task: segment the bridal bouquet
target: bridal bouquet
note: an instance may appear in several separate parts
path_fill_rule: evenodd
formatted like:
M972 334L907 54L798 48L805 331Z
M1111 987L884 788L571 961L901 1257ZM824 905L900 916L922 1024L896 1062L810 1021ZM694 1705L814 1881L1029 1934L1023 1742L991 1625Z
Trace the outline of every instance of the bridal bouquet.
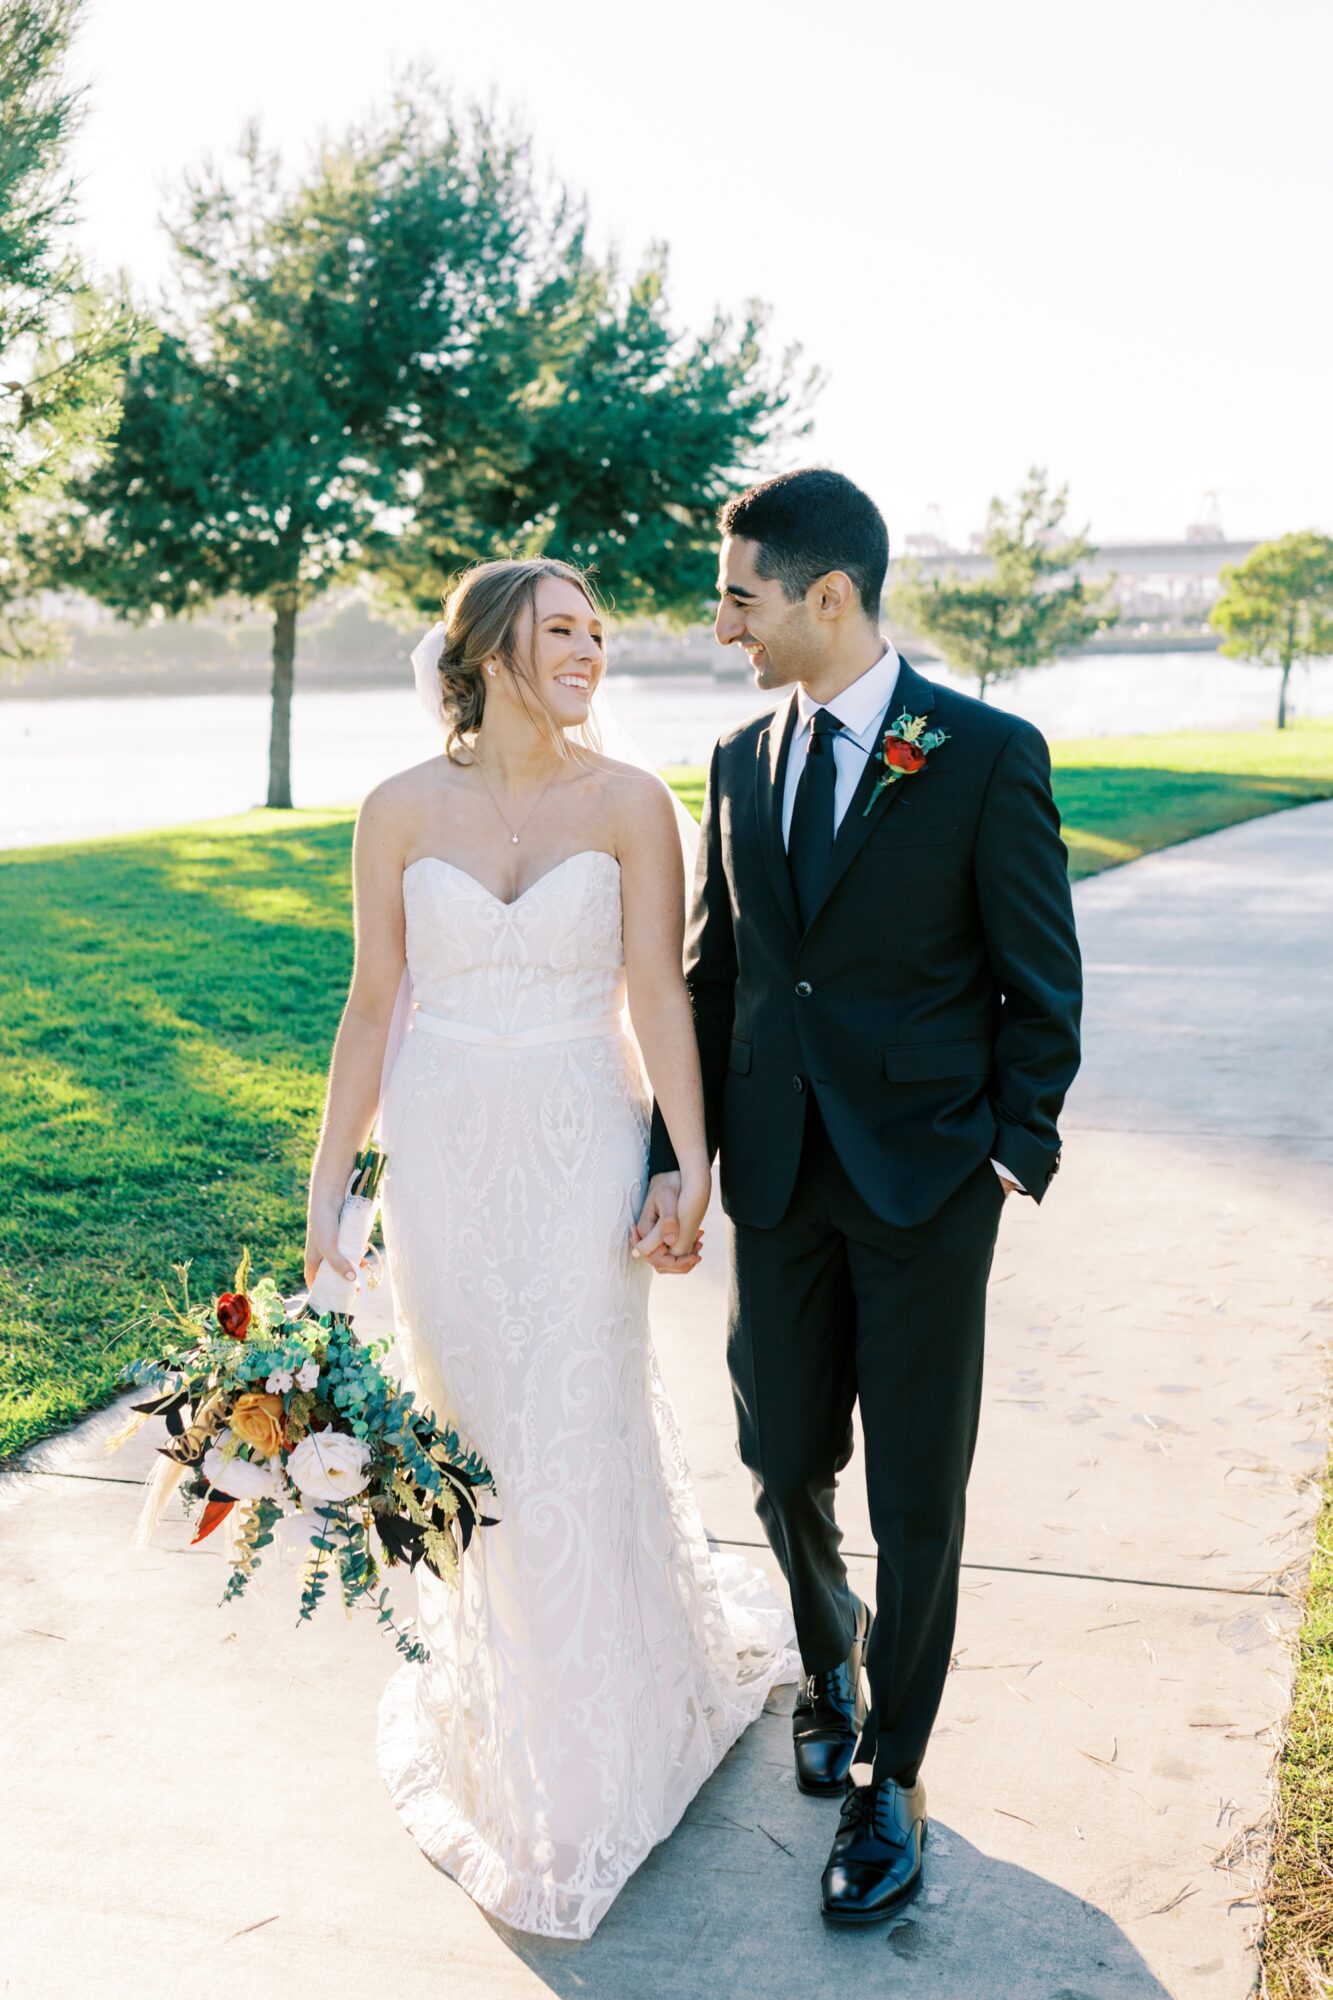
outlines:
M285 1516L308 1514L316 1525L302 1575L299 1619L311 1618L333 1583L345 1608L368 1601L407 1659L425 1659L427 1650L396 1623L379 1567L423 1562L442 1581L457 1582L458 1563L476 1528L494 1524L479 1509L479 1495L495 1486L487 1466L385 1374L378 1362L386 1344L363 1345L341 1313L311 1314L303 1300L290 1309L269 1276L251 1284L248 1250L229 1290L206 1304L190 1299L188 1265L175 1267L183 1300L151 1321L162 1336L156 1354L128 1370L127 1381L156 1388L107 1446L115 1450L152 1417L164 1417L168 1436L148 1489L135 1540L144 1546L174 1489L201 1512L193 1542L200 1542L230 1517L232 1566L222 1601L241 1596Z

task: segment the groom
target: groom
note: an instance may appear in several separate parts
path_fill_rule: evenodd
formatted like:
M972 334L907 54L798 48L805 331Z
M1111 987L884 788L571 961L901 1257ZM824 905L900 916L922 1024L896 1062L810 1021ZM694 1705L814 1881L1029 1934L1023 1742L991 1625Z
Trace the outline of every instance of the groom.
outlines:
M789 1585L804 1670L793 1719L796 1780L804 1791L841 1797L841 1821L821 1883L826 1917L861 1925L890 1916L918 1887L927 1810L919 1772L951 1659L967 1482L979 1419L986 1286L1002 1203L1012 1192L1040 1200L1060 1161L1056 1119L1079 1060L1080 964L1046 743L1032 725L923 679L879 633L887 529L873 502L844 476L812 468L763 482L723 509L716 637L745 647L761 689L793 691L781 705L719 741L710 768L685 966L697 1023L710 1147L720 1151L721 1197L734 1226L728 1354L744 1461L754 1478L757 1510ZM853 1405L859 1400L877 1567L874 1617L850 1589L832 1505L837 1477L851 1458ZM638 1248L658 1270L689 1269L694 1257L674 1252L678 1175L663 1121L656 1116ZM851 1782L852 1763L871 1769L869 1784Z

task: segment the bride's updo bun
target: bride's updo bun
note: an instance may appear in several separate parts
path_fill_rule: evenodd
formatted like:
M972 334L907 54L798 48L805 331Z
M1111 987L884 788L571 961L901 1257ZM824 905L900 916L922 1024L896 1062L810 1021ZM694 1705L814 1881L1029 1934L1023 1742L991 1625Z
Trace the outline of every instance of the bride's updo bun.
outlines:
M502 670L510 675L529 714L542 723L563 755L569 745L532 674L530 662L520 657L516 633L524 608L528 611L530 640L537 628L536 595L539 580L548 577L574 584L597 615L601 613L590 579L576 567L556 558L499 559L476 564L457 579L443 601L444 642L438 665L447 733L446 753L453 762L469 762L473 742L483 723L488 685L485 662L498 660Z

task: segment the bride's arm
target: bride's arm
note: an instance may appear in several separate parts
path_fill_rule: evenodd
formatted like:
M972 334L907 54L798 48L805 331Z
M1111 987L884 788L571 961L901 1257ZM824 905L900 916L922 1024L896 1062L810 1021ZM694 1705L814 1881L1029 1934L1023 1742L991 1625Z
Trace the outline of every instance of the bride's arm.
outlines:
M629 1011L656 1103L665 1124L682 1174L675 1248L688 1269L711 1191L710 1161L706 1142L701 1078L692 1011L682 969L685 910L684 866L674 807L665 786L655 777L635 776L630 811L622 816L617 845L622 875L625 957ZM646 1238L640 1253L657 1247Z
M305 1267L307 1284L323 1260L351 1280L355 1275L337 1244L338 1217L352 1161L368 1137L376 1112L385 1045L404 963L405 946L402 889L403 841L390 787L381 787L367 797L358 816L353 848L355 955L351 985L334 1046L323 1119L311 1173Z

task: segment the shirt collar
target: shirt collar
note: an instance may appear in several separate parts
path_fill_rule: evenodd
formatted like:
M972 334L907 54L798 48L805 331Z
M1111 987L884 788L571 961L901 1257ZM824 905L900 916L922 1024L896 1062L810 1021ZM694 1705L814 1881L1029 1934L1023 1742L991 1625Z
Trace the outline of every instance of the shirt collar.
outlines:
M847 732L861 738L873 727L888 706L898 677L899 657L891 643L886 642L885 651L871 668L827 703L821 704L810 696L803 685L798 684L796 692L799 725L805 727L819 706L827 707Z

